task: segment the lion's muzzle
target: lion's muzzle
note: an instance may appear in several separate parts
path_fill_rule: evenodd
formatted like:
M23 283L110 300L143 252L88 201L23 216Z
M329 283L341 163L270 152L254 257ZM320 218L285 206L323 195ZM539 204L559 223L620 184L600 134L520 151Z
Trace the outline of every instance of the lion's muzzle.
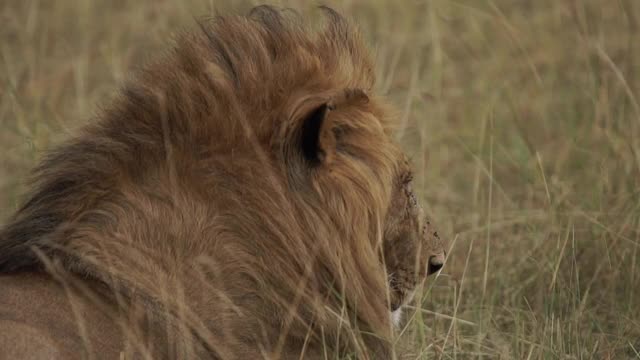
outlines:
M446 252L442 252L442 253L435 255L430 256L428 261L427 268L427 276L439 273L442 268L444 265L446 258Z

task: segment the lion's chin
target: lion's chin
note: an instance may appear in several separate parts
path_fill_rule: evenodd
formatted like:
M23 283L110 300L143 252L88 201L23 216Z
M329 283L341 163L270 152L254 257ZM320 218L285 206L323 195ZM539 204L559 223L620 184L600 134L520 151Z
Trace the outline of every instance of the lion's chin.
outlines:
M399 327L402 320L402 316L403 314L402 310L403 310L402 306L397 309L393 311L390 312L391 318L391 320L394 326Z
M392 305L390 313L392 322L395 326L400 326L402 319L403 310L403 306L408 304L412 301L414 296L415 296L415 290L411 290L402 300L399 305L395 306Z

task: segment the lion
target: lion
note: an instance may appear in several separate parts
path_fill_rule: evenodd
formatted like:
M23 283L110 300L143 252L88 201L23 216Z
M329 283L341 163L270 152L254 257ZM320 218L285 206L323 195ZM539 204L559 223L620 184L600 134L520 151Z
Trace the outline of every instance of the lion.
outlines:
M440 272L447 254L435 228L425 218L411 188L411 165L393 136L396 123L392 108L375 91L374 66L359 31L333 9L321 7L325 22L321 30L310 30L296 12L260 5L245 16L222 16L197 21L196 30L179 35L171 52L139 69L124 85L118 96L87 127L49 153L35 170L34 183L23 204L0 232L0 328L0 346L16 356L54 358L133 358L290 359L344 356L385 359L393 357L393 339L402 311L426 276Z

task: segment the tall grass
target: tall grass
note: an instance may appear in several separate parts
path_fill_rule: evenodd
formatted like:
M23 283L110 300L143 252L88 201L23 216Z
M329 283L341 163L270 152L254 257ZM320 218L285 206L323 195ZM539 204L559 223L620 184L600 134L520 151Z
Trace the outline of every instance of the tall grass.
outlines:
M451 241L451 255L443 275L425 289L421 307L410 315L407 333L417 344L408 358L618 359L640 357L640 14L640 3L634 0L455 0L373 1L355 0L333 4L360 23L378 58L378 87L397 104L405 129L399 136L419 172L417 188L428 212ZM28 171L47 148L65 138L71 130L90 120L94 109L108 98L127 72L167 47L171 34L193 25L194 16L247 9L252 3L241 1L143 1L100 0L6 1L0 2L0 219L6 219L18 204ZM307 1L275 1L304 10L312 6Z

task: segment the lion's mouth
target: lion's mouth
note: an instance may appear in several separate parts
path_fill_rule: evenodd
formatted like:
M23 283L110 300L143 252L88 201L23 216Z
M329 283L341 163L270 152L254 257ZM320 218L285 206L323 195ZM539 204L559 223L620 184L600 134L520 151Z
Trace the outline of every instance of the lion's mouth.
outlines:
M405 291L394 290L395 295L390 304L390 308L392 312L398 310L403 306L406 305L412 301L415 293L415 290Z
M390 305L391 311L393 312L399 309L402 305L400 302L392 302Z

